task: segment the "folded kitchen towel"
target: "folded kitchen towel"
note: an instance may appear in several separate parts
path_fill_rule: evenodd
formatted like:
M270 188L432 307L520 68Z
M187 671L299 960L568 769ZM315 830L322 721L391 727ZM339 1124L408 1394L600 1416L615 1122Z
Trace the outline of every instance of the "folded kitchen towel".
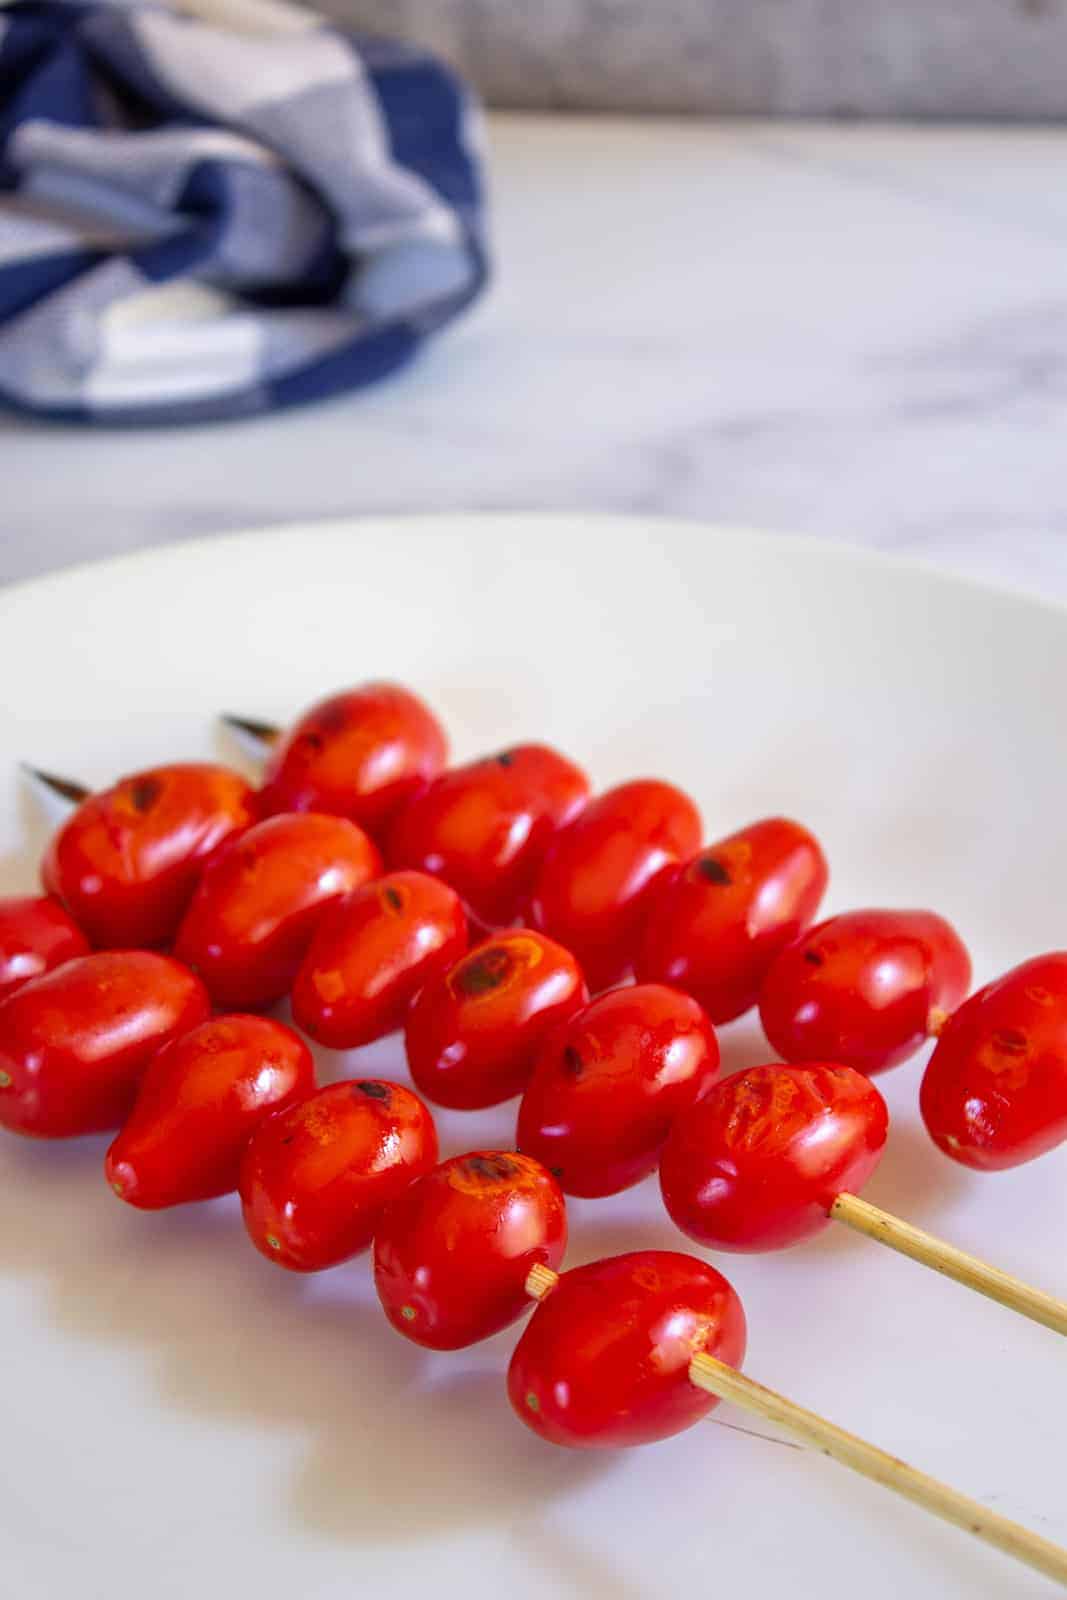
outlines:
M244 415L368 383L407 359L425 337L470 303L487 275L477 110L459 79L426 52L388 41L351 37L305 10L276 0L45 1L0 7L0 401L32 412L86 421L199 420Z

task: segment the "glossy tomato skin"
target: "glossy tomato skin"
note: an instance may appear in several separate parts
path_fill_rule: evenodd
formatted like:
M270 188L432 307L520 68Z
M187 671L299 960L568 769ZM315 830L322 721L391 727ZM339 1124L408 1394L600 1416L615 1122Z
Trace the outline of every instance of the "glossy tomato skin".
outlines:
M205 862L224 842L254 821L251 786L237 773L218 765L194 763L163 766L128 776L109 789L84 800L53 837L41 867L45 889L63 901L92 944L99 948L154 946L170 942L192 896Z
M970 984L971 966L968 952L954 929L943 918L926 911L862 910L841 914L818 925L778 957L768 973L760 997L761 1021L772 1046L788 1061L833 1061L872 1075L910 1058L930 1034L931 1012L951 1012L962 1001Z
M228 1009L257 1009L274 1003L290 990L326 907L379 874L381 861L375 846L361 829L346 819L309 813L272 817L248 829L209 864L177 934L175 953L202 976L217 1007Z
M325 912L294 984L292 999L294 1020L315 1040L337 1050L364 1045L401 1027L414 996L430 979L451 967L467 948L467 921L459 896L445 884L423 873L402 871L387 874L354 891Z
M314 811L348 817L380 840L396 813L444 768L448 749L445 731L428 707L415 694L395 683L375 682L335 694L311 706L283 736L269 758L259 799L261 816L288 811Z
M25 984L0 1004L0 1125L37 1137L60 1138L111 1130L121 1123L132 1107L140 1078L156 1051L206 1018L211 1007L205 987L190 971L165 955L137 952L100 952L78 957Z
M0 898L0 1002L30 979L37 977L73 958L89 953L89 944L83 933L62 905L53 897L36 896Z
M531 901L531 923L575 953L594 992L624 977L636 956L651 887L664 870L697 851L701 838L701 818L693 802L680 790L659 780L635 780L610 790L590 801L577 818L551 841L537 877Z
M888 1112L881 1094L864 1074L831 1063L809 1063L795 1067L773 1064L748 1069L722 1081L673 1124L660 1164L660 1183L667 1210L678 1227L691 1238L716 1250L767 1251L789 1246L818 1233L830 1223L829 1210L839 1193L859 1193L878 1163L888 1136Z
M449 1159L412 1185L388 1206L373 1242L375 1285L387 1318L396 1329L422 1346L441 1350L462 1348L494 1334L521 1316L532 1304L525 1286L530 1268L539 1262L555 1270L562 1262L567 1236L565 1201L556 1180L536 1160L511 1152L478 1152Z
M566 1193L588 1198L614 1194L640 1181L655 1168L672 1123L709 1089L718 1074L719 1050L714 1030L699 1003L681 991L657 984L639 984L610 991L593 1000L546 1041L520 1105L517 1135L518 1148L536 1157L557 1175Z
M1003 1170L1036 1158L1067 1139L1067 952L1054 952L1028 960L977 992L948 1019L925 1072L920 1095L921 1112L930 1136L943 1152L964 1165L980 1170Z
M386 852L391 865L416 868L439 876L452 885L476 915L490 926L506 926L522 914L543 856L556 831L574 819L587 801L590 787L586 773L547 745L520 745L445 772L396 817Z
M240 1189L245 1226L253 1243L263 1255L292 1271L313 1272L334 1266L367 1248L387 1204L434 1166L437 1156L437 1138L432 1116L419 1097L403 1086L380 1079L335 1082L259 1128L247 1148L241 1166Z
M469 951L447 973L427 983L408 1013L405 1036L408 1065L417 1088L435 1103L455 1109L477 1109L497 1104L520 1093L528 1080L540 1045L554 1027L568 1019L588 998L581 970L569 951L529 928L503 931Z
M265 1119L311 1094L314 1088L314 1063L309 1049L294 1030L277 1021L250 1015L233 1014L210 1018L169 1044L151 1061L142 1079L133 1109L106 1154L105 1174L116 1195L139 1209L153 1210L214 1198L237 1188L241 1156L251 1136Z
M786 818L767 818L701 850L692 860L665 873L654 889L635 966L638 979L672 984L694 995L716 1025L733 1020L757 1004L761 985L774 960L810 926L828 883L828 867L818 840L803 826Z
M579 1448L617 1448L653 1442L684 1430L714 1409L718 1399L689 1382L688 1369L693 1356L702 1351L737 1368L743 1360L746 1338L745 1318L739 1298L726 1279L709 1264L687 1255L664 1251L641 1251L597 1261L567 1272L536 1308L513 1354L508 1376L509 1397L517 1415L535 1432L552 1443Z

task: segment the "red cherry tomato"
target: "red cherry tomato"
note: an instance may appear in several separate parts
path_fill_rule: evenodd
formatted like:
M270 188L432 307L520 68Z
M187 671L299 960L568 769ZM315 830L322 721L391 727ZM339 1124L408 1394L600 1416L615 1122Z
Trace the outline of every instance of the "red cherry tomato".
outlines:
M841 914L818 925L778 957L768 974L760 996L761 1021L772 1046L788 1061L831 1060L871 1075L896 1065L914 1054L931 1032L931 1013L953 1011L968 991L971 969L968 953L955 931L943 918L926 911L862 910Z
M635 966L638 979L674 984L695 996L717 1025L735 1019L756 1004L762 982L776 957L809 926L827 886L828 868L818 841L802 825L781 817L756 823L703 850L689 862L665 873L650 897L650 908Z
M437 1158L437 1138L431 1114L421 1100L404 1086L379 1079L334 1083L261 1126L248 1146L241 1166L240 1187L245 1227L259 1252L292 1271L309 1272L331 1267L368 1247L386 1205L433 1166Z
M93 945L106 948L161 945L171 940L193 893L205 860L227 839L253 822L251 787L238 773L214 764L178 764L152 769L124 778L112 788L86 798L53 837L41 868L45 888L64 902Z
M154 1058L143 1076L133 1110L107 1152L104 1173L117 1196L139 1208L152 1210L213 1198L236 1190L242 1154L251 1136L264 1119L306 1097L314 1090L314 1062L308 1047L292 1029L274 1020L237 1014L210 1018L171 1043Z
M49 897L0 898L0 1002L31 978L35 978L73 958L88 953L89 945L83 933L58 901Z
M433 977L449 968L467 948L467 927L463 906L454 891L436 879L415 871L391 873L359 888L325 913L294 984L292 1001L294 1019L314 1040L338 1050L364 1045L401 1027L415 994Z
M1026 961L973 995L947 1021L923 1078L920 1102L925 1125L938 1148L964 1165L981 1170L1000 1170L1034 1159L1067 1139L1067 952L1054 952Z
M403 806L444 768L448 747L445 732L429 708L409 690L392 683L372 683L332 695L308 709L282 738L268 760L260 802L262 815L291 811L315 811L348 817L378 838Z
M629 1187L654 1170L673 1121L710 1087L718 1072L719 1050L714 1031L700 1005L689 996L660 984L627 986L598 997L552 1034L540 1054L519 1110L517 1144L557 1174L566 1193L587 1197L607 1196Z
M749 1069L724 1080L674 1123L659 1164L661 1189L668 1212L681 1231L704 1245L723 1250L762 1251L785 1247L815 1234L830 1223L829 1210L839 1193L858 1193L877 1165L887 1140L888 1114L884 1099L867 1077L847 1067L818 1063L795 1067L769 1065Z
M281 998L290 989L326 907L380 872L379 852L360 828L343 818L313 814L276 816L252 827L210 863L178 931L175 953L203 976L216 1006L232 1009L265 1007Z
M566 1246L566 1207L557 1182L538 1162L516 1153L482 1152L452 1158L416 1182L388 1206L373 1243L375 1283L385 1314L396 1329L419 1344L436 1349L458 1349L489 1337L514 1321L531 1306L525 1283L533 1264L558 1268Z
M676 1434L706 1416L718 1399L689 1382L688 1369L693 1356L702 1351L737 1368L743 1359L747 1332L740 1299L725 1278L709 1264L684 1254L662 1251L641 1251L606 1259L567 1272L536 1308L513 1354L508 1375L509 1398L519 1417L541 1437L563 1446L611 1448L649 1443Z
M165 1044L202 1021L211 1009L205 988L191 972L170 958L150 952L101 952L79 957L25 984L0 1004L0 1123L14 1131L41 1137L59 1138L110 1130L120 1124L132 1107L139 1081L152 1056Z
M589 794L589 782L583 771L548 746L520 745L443 773L396 818L386 854L393 866L416 867L445 879L486 924L504 926L522 914L543 855L556 830L571 821L581 810Z
M428 982L409 1011L406 1027L407 1061L416 1086L435 1103L457 1109L476 1109L497 1104L520 1093L529 1077L538 1050L551 1029L571 1016L588 998L581 972L570 952L531 929L504 931L470 951L446 974Z
M654 780L638 780L621 785L590 801L575 821L555 836L547 851L531 899L532 923L574 952L594 990L605 988L625 974L637 953L650 888L664 868L694 853L700 844L701 820L693 801L672 785Z

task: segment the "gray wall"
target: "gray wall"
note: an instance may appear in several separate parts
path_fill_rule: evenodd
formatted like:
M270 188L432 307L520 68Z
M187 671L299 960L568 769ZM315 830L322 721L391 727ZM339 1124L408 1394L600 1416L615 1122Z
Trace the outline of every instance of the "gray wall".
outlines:
M505 106L678 111L938 117L1061 117L1067 112L1067 0L317 0L320 9L349 24L426 42L460 66L491 102Z

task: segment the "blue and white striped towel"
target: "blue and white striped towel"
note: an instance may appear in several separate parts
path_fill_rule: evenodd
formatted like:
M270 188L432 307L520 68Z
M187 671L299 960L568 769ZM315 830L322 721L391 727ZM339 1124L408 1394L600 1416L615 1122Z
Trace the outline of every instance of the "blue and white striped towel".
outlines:
M369 382L404 362L425 336L465 307L483 287L487 273L476 109L455 75L424 52L386 41L352 38L283 0L49 0L0 9L0 400L31 412L85 421L197 420L250 414Z

